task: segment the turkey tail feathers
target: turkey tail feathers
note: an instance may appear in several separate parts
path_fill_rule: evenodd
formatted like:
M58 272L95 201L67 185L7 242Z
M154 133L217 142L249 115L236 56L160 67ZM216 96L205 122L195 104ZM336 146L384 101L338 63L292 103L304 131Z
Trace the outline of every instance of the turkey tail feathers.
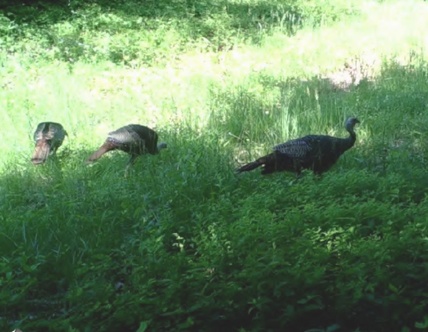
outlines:
M34 165L38 165L44 163L47 159L50 153L51 148L49 143L44 140L39 140L36 145L35 150L31 159L31 160Z
M252 162L245 165L237 169L236 172L239 173L250 171L251 171L257 168L263 164L263 163L258 160L253 162Z

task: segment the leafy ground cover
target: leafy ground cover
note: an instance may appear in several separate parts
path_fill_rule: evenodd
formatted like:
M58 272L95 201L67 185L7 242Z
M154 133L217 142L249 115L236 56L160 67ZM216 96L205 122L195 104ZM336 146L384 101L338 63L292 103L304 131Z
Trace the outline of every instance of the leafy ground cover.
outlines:
M427 90L426 38L428 6L423 1L148 1L144 3L133 1L94 1L44 2L4 5L0 17L0 111L2 115L0 197L0 326L3 330L44 331L308 331L411 331L428 327L426 286L428 250L427 241ZM342 121L351 114L360 118L355 147L344 155L333 169L318 179L309 173L296 181L291 173L262 177L257 171L237 176L233 168L268 152L274 144L310 133L346 136ZM153 126L169 147L157 156L143 156L126 178L124 172L127 155L111 152L92 166L85 165L84 159L105 140L106 133L130 122ZM60 121L70 134L56 156L40 167L31 166L32 132L39 121Z

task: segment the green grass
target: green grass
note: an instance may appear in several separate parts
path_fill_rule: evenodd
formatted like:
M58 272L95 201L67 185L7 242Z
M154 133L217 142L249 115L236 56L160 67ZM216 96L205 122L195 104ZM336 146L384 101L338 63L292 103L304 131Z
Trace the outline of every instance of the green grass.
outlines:
M0 16L0 152L0 324L1 330L46 331L307 331L411 331L428 327L425 290L427 249L427 107L428 93L426 39L428 5L421 1L247 1L149 1L143 6L133 1L71 1L63 6L47 2L34 6L9 6ZM320 179L307 171L301 179L286 173L262 177L258 171L237 175L234 168L268 152L274 144L311 133L346 136L342 121L349 115L358 116L357 143ZM130 123L140 123L155 128L169 147L158 155L140 157L132 171L125 177L126 154L111 152L89 167L83 162L104 140L108 132ZM40 121L62 122L69 135L55 157L39 168L31 165L32 133ZM327 78L339 78L353 70L363 75L359 84L341 88Z

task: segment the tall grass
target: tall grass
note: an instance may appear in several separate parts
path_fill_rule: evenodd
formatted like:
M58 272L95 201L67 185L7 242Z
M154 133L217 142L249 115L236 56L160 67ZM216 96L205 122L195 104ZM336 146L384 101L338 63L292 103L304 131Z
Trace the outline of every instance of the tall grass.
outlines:
M422 1L340 2L324 2L208 1L147 2L143 7L134 2L69 2L68 7L46 4L48 11L38 11L32 6L12 7L0 19L0 77L0 148L2 155L0 190L0 325L3 330L127 331L265 331L317 329L327 331L407 331L426 328L426 233L427 83L426 41L420 31L426 31L428 6ZM297 181L290 173L261 177L258 171L237 176L233 168L269 152L274 144L311 133L347 136L342 122L350 115L360 118L355 147L342 156L335 167L320 178L307 173ZM120 152L111 152L89 167L83 161L103 142L108 132L128 123L140 123L155 128L169 147L158 155L140 157L127 177L124 171L128 156ZM40 121L62 122L69 134L59 152L39 168L30 164L33 130ZM332 80L353 70L362 75L355 84L340 85Z

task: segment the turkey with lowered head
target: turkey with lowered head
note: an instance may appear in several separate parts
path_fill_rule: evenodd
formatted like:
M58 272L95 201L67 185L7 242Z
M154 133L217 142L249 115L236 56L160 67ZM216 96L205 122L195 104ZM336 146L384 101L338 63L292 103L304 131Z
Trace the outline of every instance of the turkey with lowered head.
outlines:
M349 137L345 138L340 138L324 135L310 135L288 141L282 144L277 145L273 148L273 152L237 169L239 173L252 170L260 166L263 166L262 174L269 174L274 172L285 171L295 172L298 176L303 169L310 169L316 174L320 174L331 168L336 162L342 154L353 146L356 140L356 135L354 129L355 125L360 122L357 118L351 117L346 120L345 127L349 133Z
M64 139L67 134L62 125L58 123L52 122L43 122L39 123L34 133L33 137L36 144L35 149L33 155L31 159L32 163L36 165L44 163L47 159L49 155L54 154L58 148L62 145Z
M120 150L130 154L130 158L127 164L127 168L134 163L136 158L141 155L148 153L153 154L157 154L162 149L167 147L167 143L157 143L158 139L158 134L153 130L145 126L134 124L130 124L109 133L107 138L103 145L88 158L87 162L93 162L100 158L104 154L109 151L116 150Z

